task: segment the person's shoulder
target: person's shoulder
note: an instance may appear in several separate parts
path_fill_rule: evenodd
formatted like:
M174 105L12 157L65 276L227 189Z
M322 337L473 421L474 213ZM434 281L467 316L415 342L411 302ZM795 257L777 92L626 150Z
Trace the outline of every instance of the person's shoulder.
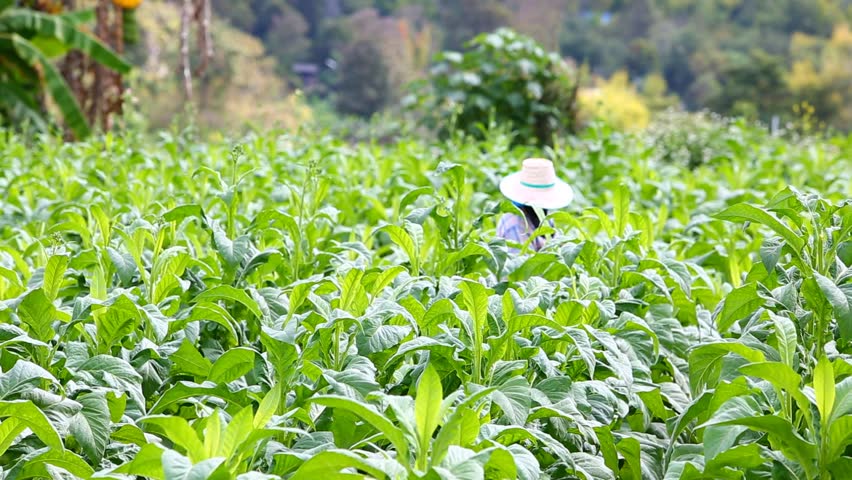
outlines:
M509 214L505 214L499 221L497 227L497 234L501 237L518 241L522 240L524 228L523 220L519 215Z
M498 225L516 224L521 222L521 216L516 214L506 213L498 220Z

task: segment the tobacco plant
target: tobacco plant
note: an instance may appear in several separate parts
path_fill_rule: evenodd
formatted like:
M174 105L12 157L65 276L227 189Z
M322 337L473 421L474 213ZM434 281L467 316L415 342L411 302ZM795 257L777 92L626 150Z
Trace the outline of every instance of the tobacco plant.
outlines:
M456 138L433 144L406 138L392 145L350 144L334 138L273 132L220 141L201 141L193 133L108 135L76 144L44 136L33 143L8 132L0 137L0 386L0 478L307 479L321 478L432 479L639 479L844 478L852 460L852 280L852 176L847 166L851 139L789 139L740 123L718 124L727 153L690 166L672 162L651 134L623 134L602 125L543 150L512 146L510 137L497 132L480 141ZM539 252L495 238L496 220L514 207L498 195L498 181L531 155L552 157L577 194L575 203L543 223L548 245Z

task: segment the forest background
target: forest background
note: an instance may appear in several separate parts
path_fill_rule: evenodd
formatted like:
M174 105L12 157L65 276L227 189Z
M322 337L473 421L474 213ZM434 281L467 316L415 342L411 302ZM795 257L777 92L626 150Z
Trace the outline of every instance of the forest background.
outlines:
M204 129L225 130L251 125L260 128L314 126L334 127L358 125L380 113L383 118L396 118L417 83L427 77L436 54L448 50L464 50L467 42L478 34L505 26L529 36L576 67L580 113L586 120L601 117L620 128L643 129L657 112L673 109L708 110L726 116L741 116L771 124L794 122L818 129L852 130L852 0L464 0L212 0L213 56L203 75L195 80L193 102L185 102L180 69L180 2L144 0L135 14L139 27L139 39L124 52L136 67L126 79L140 117L150 128L163 128L185 117ZM78 0L76 7L86 7L87 0Z

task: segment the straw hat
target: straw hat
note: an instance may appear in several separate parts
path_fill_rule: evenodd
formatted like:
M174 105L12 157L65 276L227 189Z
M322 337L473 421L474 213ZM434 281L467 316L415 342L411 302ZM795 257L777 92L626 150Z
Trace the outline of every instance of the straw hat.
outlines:
M538 158L531 158L523 161L521 171L507 176L500 182L500 190L507 198L517 203L549 210L562 208L568 205L573 199L573 192L570 186L556 176L554 165L550 160Z

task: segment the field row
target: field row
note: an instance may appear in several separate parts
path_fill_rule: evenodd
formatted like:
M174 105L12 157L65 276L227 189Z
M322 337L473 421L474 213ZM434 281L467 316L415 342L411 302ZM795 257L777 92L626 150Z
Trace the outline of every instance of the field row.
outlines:
M206 479L244 478L636 479L844 478L852 463L846 449L852 438L852 217L852 139L782 139L745 124L710 121L625 135L600 126L544 152L510 146L510 139L494 134L485 142L426 143L404 139L392 145L350 145L333 138L271 134L208 143L184 134L146 138L132 133L72 144L45 139L32 145L9 133L0 137L0 477ZM551 158L577 195L571 207L552 214L551 238L539 252L495 238L495 222L514 207L498 194L498 181L532 155Z

